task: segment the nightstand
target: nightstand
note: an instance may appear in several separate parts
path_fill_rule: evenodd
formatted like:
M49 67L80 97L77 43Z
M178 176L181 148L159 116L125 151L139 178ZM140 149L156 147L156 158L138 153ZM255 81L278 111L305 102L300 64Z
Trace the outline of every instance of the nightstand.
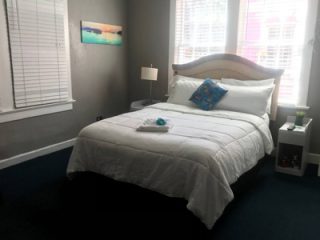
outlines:
M148 99L145 99L141 100L133 101L130 106L130 111L135 111L140 110L147 106L151 105L150 100ZM155 104L160 102L160 100L152 100L152 104Z
M310 133L311 131L312 119L308 118L304 118L303 126L297 126L292 130L287 130L289 124L295 122L295 116L288 116L287 121L279 130L277 148L276 162L275 168L277 172L285 173L294 175L299 176L303 176L306 167L309 148Z

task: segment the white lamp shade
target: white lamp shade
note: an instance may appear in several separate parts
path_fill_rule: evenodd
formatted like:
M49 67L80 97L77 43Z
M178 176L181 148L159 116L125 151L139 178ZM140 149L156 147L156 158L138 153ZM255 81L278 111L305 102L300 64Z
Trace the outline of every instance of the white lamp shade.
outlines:
M157 81L158 69L156 68L146 67L142 67L141 70L141 79L146 80L148 80Z

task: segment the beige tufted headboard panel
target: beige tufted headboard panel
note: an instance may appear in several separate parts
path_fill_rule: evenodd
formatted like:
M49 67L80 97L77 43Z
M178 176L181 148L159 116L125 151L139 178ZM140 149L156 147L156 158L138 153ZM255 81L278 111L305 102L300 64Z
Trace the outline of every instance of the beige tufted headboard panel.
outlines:
M189 63L183 64L173 64L172 67L175 75L179 75L203 79L206 78L218 79L225 78L230 78L242 80L260 80L274 78L275 80L275 87L272 98L270 120L276 120L279 88L281 75L283 74L284 70L266 68L258 65L246 59L236 55L230 54L214 54L199 59Z

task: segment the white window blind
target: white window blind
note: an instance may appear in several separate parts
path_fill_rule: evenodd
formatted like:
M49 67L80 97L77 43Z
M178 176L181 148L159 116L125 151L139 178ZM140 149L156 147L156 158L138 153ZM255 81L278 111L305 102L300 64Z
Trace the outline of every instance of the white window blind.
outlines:
M185 63L206 55L214 53L222 53L225 51L227 18L227 0L177 0L176 3L175 52L175 63Z
M65 0L6 0L8 22L9 28L9 37L11 56L15 107L20 108L53 103L61 102L69 100L69 72L67 59L64 24L65 12Z
M238 33L238 54L266 67L285 69L284 74L281 79L281 83L279 95L279 101L283 103L298 103L299 84L301 73L304 47L306 44L305 40L307 13L309 1L305 0L242 0L240 4L239 26Z

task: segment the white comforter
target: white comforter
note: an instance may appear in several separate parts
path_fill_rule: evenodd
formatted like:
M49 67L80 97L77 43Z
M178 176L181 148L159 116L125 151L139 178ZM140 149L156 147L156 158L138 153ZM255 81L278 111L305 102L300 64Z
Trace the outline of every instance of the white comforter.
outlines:
M104 175L119 181L132 183L148 189L153 190L168 196L184 198L188 201L187 208L200 219L210 229L221 215L227 204L234 198L230 185L242 174L254 166L266 153L270 154L273 147L273 141L267 124L263 119L253 115L227 111L204 111L185 106L166 103L159 103L138 111L124 114L106 119L88 126L81 131L75 144L67 170L68 174L80 171L90 171ZM171 120L173 127L168 133L137 132L136 128L144 119L152 117L163 117Z

